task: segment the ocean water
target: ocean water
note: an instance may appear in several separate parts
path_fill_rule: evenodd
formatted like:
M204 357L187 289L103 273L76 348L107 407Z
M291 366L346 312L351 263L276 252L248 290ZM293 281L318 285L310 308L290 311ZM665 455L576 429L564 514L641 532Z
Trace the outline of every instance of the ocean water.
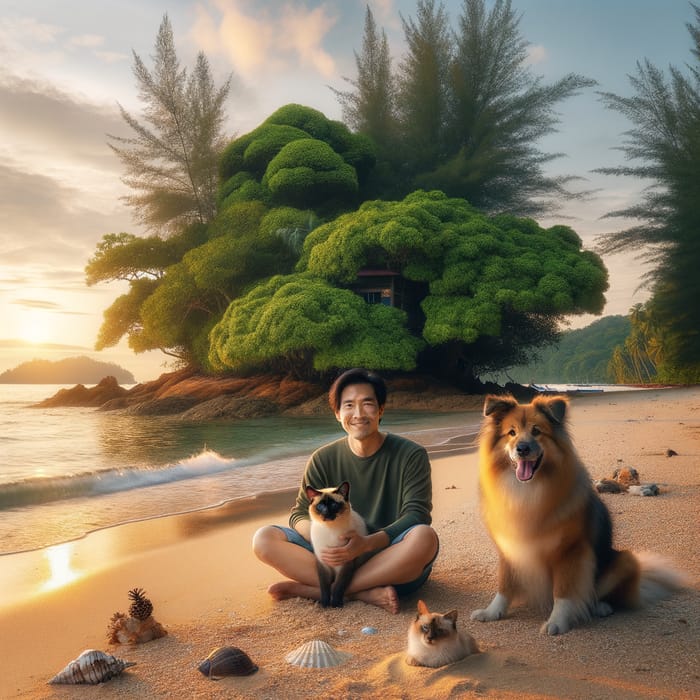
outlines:
M344 434L330 412L327 417L272 417L234 422L185 423L176 416L128 416L118 412L102 412L92 408L35 408L31 405L58 392L60 385L0 385L0 555L45 547L80 537L91 531L131 521L206 508L263 492L297 487L307 458L315 448ZM384 415L383 429L406 436L426 446L432 455L462 450L472 444L481 418L479 412L437 413L390 411Z

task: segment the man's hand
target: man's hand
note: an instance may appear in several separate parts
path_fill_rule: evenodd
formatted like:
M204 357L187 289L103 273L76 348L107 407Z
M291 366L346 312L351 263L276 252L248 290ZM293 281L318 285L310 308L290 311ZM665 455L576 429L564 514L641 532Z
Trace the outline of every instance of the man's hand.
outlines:
M356 558L369 550L367 544L367 538L354 531L349 531L345 536L345 544L340 545L323 549L320 554L320 559L326 564L330 566L339 566Z

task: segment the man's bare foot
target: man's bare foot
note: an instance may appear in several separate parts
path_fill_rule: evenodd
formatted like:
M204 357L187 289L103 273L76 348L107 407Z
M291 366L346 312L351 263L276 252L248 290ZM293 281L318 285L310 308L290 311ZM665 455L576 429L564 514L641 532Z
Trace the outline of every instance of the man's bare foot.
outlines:
M269 595L275 600L279 601L297 597L308 598L314 600L320 600L320 589L291 580L285 580L271 585L268 589Z
M358 600L381 608L396 615L399 611L399 598L393 586L382 586L360 591L349 596L350 600ZM269 595L275 600L279 601L299 597L318 601L320 597L320 590L316 587L290 580L286 580L272 584L268 589Z
M350 597L355 600L360 600L366 603L374 605L383 609L393 614L397 614L400 608L398 596L395 590L392 586L385 586L381 587L377 587L357 592Z

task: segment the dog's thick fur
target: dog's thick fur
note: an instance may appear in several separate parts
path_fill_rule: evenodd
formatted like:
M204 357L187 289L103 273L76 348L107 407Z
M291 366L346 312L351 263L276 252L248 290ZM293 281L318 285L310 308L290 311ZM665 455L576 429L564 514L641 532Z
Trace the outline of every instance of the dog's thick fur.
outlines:
M498 591L488 607L472 612L472 619L483 621L497 620L505 616L511 603L519 594L552 612L540 630L551 635L562 634L595 615L606 616L616 607L632 608L657 599L682 586L682 577L658 560L612 549L612 523L608 510L593 488L590 477L575 450L566 426L568 402L565 397L538 397L530 404L522 405L510 396L487 396L484 408L484 420L479 439L480 469L480 496L484 521L499 553Z

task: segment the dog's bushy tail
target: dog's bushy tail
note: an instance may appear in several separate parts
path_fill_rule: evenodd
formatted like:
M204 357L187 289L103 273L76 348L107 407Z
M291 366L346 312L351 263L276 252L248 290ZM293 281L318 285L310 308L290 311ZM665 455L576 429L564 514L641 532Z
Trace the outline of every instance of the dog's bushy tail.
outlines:
M635 556L640 566L639 593L639 603L643 606L648 605L665 598L689 585L689 581L687 576L673 567L669 561L658 554L647 552L636 552Z

